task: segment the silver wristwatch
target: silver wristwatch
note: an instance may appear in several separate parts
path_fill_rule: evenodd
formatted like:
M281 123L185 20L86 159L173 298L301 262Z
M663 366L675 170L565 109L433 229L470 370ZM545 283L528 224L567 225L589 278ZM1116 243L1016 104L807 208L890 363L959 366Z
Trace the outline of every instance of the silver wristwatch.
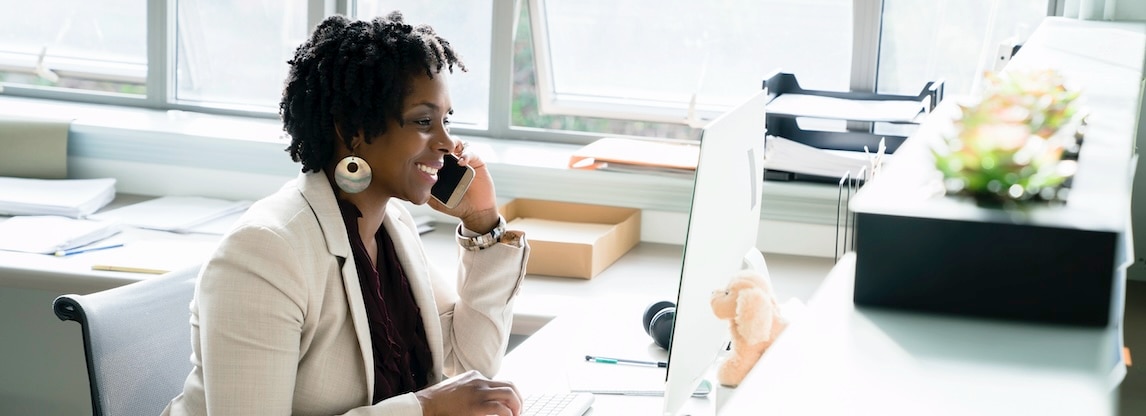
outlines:
M457 236L459 244L465 249L471 251L478 251L492 246L496 244L500 241L506 230L506 223L503 217L499 217L499 222L490 232L473 237L466 237L461 235L461 225L459 225L459 230Z

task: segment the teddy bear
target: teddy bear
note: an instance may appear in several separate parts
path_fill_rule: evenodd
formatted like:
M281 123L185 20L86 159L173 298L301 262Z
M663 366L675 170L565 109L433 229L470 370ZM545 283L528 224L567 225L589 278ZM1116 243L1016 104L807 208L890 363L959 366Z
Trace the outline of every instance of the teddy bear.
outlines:
M728 321L732 340L730 354L720 363L717 374L717 378L720 384L727 387L737 387L762 355L772 344L776 338L787 326L787 320L783 317L767 276L752 270L742 270L733 276L725 289L713 291L710 301L711 308L718 318Z

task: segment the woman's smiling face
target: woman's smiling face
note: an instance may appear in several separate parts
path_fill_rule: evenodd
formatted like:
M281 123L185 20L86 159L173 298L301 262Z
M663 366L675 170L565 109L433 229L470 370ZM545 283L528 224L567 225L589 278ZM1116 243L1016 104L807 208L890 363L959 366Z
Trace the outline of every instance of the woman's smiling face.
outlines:
M449 134L449 118L453 111L444 74L440 73L432 78L424 74L414 76L411 83L411 92L403 101L400 124L390 119L385 133L372 139L369 143L362 143L356 150L356 154L370 164L373 174L369 192L386 198L395 197L417 204L424 204L429 200L431 187L438 180L437 171L442 167L444 155L452 151L455 146Z

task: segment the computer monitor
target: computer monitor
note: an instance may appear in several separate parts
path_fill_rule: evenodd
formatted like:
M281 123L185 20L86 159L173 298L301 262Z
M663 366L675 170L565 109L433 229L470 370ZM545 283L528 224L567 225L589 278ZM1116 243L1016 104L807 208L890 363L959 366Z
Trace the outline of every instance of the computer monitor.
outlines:
M763 267L762 257L756 246L762 194L766 95L763 90L742 104L723 114L703 127L687 231L683 253L681 275L669 357L664 399L664 414L676 415L698 386L729 338L727 324L714 316L709 303L712 291L725 287L732 276L744 267L746 257L759 257L759 264L752 267Z

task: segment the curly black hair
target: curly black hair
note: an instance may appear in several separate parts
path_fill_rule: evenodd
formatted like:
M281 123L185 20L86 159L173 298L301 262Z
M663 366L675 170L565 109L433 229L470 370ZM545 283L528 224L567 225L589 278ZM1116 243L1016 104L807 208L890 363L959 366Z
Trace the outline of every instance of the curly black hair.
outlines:
M402 103L411 90L412 79L421 73L432 77L444 68L452 72L456 65L462 72L466 69L454 49L428 25L411 26L405 23L401 12L395 11L384 17L377 17L369 21L353 21L343 16L330 16L316 27L309 39L296 49L285 84L280 109L285 131L292 140L287 150L295 162L301 162L303 172L320 171L331 159L338 136L335 125L343 132L363 132L368 140L386 132L387 120L394 120L401 124ZM349 149L353 133L341 138Z

